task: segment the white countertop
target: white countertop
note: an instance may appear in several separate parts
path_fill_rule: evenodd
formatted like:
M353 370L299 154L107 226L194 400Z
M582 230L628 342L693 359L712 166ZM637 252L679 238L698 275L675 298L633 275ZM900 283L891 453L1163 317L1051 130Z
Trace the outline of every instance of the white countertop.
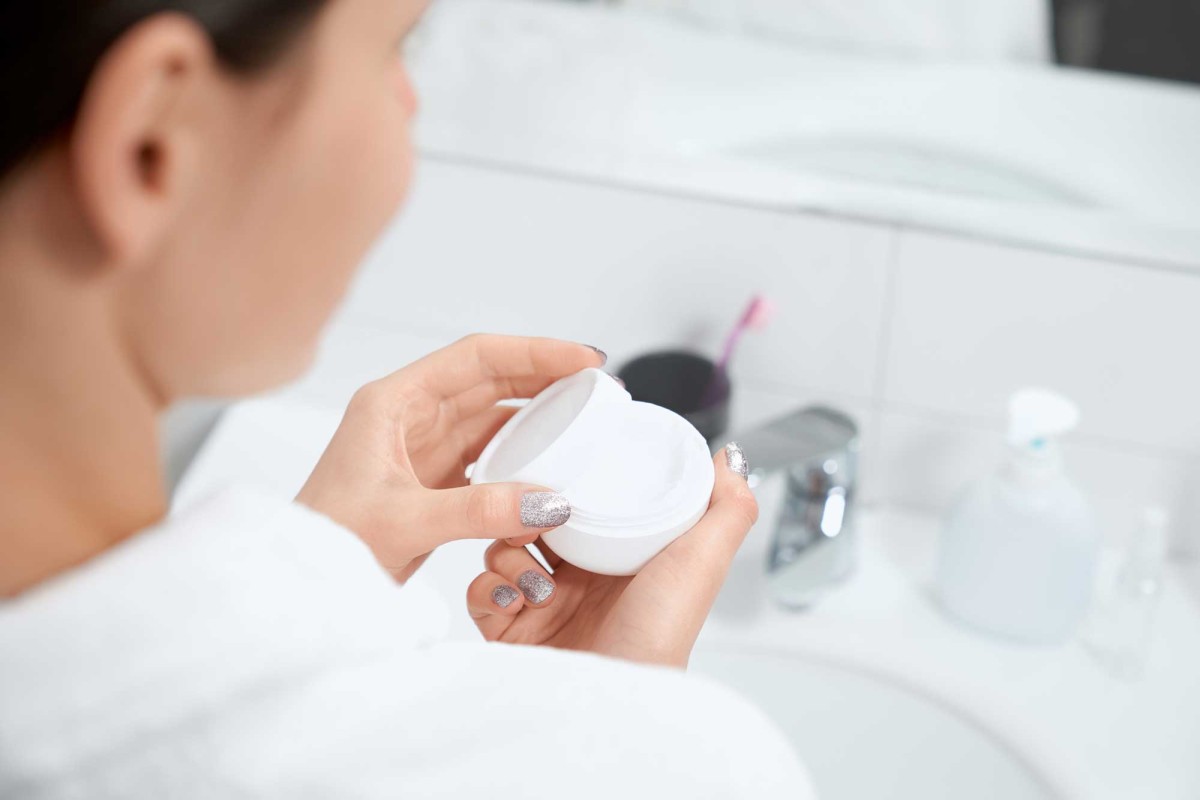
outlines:
M897 61L863 55L810 50L715 32L644 14L599 5L528 0L451 0L436 7L410 57L423 104L416 137L424 156L536 171L751 205L824 213L1030 244L1050 249L1200 269L1200 163L1191 132L1200 129L1200 89L1047 65Z
M786 613L766 601L761 582L762 555L769 532L768 512L752 533L731 572L730 581L702 635L700 646L797 653L878 675L947 706L992 732L1047 777L1064 797L1173 800L1200 797L1200 609L1174 568L1169 572L1144 677L1127 683L1109 676L1078 642L1047 649L1006 644L966 631L947 620L930 601L927 584L937 520L888 509L863 509L858 521L861 538L860 565L853 578L809 613ZM180 489L179 504L221 484L246 483L290 495L298 489L340 419L340 411L309 383L277 397L244 402L228 412L201 452ZM443 593L452 610L461 609L466 586L481 567L482 542L460 542L437 551L420 574ZM465 611L455 616L448 635L452 638L477 637ZM761 498L765 511L772 503L769 484Z

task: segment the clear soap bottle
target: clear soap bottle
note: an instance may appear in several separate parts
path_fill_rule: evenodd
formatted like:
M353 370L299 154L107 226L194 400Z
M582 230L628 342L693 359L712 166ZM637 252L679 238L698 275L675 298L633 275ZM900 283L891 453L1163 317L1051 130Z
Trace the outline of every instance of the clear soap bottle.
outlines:
M944 609L955 619L975 629L1012 640L1048 644L1063 642L1073 635L1089 609L1099 550L1099 537L1092 509L1081 491L1066 477L1057 438L1078 425L1078 407L1061 395L1042 389L1025 389L1011 397L1007 454L995 473L969 487L947 516L941 539L935 590Z

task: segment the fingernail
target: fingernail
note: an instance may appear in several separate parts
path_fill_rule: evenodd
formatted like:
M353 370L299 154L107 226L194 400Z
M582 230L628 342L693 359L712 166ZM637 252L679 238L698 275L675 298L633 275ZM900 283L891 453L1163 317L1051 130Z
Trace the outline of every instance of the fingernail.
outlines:
M567 522L571 515L571 505L565 496L552 492L528 492L523 495L520 505L520 516L522 524L531 528L549 528L561 526Z
M492 593L492 601L501 608L506 608L517 599L520 593L511 586L502 584L496 587Z
M602 360L602 365L607 364L608 356L606 352L592 345L585 345L594 351L601 356Z
M730 470L738 474L744 478L748 477L749 467L748 461L738 442L730 442L725 446L727 465Z
M537 570L528 570L519 576L517 584L521 591L529 602L535 605L543 603L552 595L555 589L555 585Z

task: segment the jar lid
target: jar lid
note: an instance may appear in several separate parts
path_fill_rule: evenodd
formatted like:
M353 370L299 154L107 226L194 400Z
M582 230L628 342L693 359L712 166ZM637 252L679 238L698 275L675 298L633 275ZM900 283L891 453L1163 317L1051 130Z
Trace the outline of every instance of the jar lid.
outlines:
M587 369L550 385L509 420L483 451L472 473L471 483L510 481L534 483L564 494L572 504L572 527L585 526L607 536L640 535L645 526L667 525L692 516L709 502L715 477L706 441L693 426L677 414L659 406L635 401L618 383L601 370Z

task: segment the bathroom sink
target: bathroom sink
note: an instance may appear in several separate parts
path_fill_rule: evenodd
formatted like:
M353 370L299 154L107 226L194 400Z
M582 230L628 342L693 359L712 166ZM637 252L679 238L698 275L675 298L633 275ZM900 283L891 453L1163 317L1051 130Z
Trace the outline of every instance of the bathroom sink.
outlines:
M773 717L808 765L823 800L1046 798L1101 800L1194 800L1200 797L1200 765L1195 758L1200 735L1200 606L1182 587L1186 576L1172 567L1155 624L1156 636L1141 681L1114 680L1079 644L1050 648L1021 647L982 637L951 622L929 599L925 584L940 526L927 514L861 507L856 522L860 548L856 573L809 612L796 613L774 606L766 595L762 572L783 484L769 481L757 485L760 519L747 538L692 656L691 670L728 684ZM342 418L342 399L368 370L372 346L383 360L408 359L429 348L425 340L390 339L382 345L376 328L336 339L336 347L323 352L322 386L303 385L287 394L241 402L225 413L173 500L179 508L222 486L238 483L282 496L294 496ZM424 583L444 593L447 641L479 641L469 615L447 611L461 606L461 588L478 573L482 541L464 540L438 549L420 571Z
M908 798L959 800L1048 800L1057 796L1035 770L1001 741L951 709L916 692L854 668L810 658L779 653L707 647L694 653L689 670L712 677L732 688L760 706L784 731L806 764L821 800Z

